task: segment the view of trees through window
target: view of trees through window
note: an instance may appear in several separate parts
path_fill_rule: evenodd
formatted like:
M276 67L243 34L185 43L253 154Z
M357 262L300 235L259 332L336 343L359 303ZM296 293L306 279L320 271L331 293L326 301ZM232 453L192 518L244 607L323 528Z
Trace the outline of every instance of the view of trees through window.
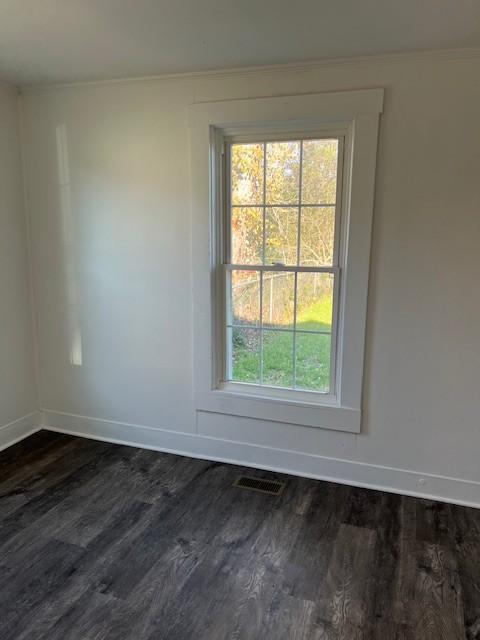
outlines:
M230 224L229 297L227 313L229 356L227 370L232 381L323 392L329 392L331 381L331 351L334 287L335 221L339 140L330 138L256 143L235 143L230 146Z

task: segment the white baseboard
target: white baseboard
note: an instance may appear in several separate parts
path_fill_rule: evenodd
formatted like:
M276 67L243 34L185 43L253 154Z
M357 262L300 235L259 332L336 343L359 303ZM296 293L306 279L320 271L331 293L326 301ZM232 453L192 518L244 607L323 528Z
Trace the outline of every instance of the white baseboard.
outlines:
M115 443L199 458L223 462L355 486L480 508L480 483L463 479L423 473L416 471L362 463L349 460L324 457L295 451L270 448L252 444L213 438L192 433L181 432L105 420L46 410L44 414L44 429Z
M0 427L0 451L13 445L25 438L40 430L42 422L42 413L39 411L35 411L24 416L14 421Z

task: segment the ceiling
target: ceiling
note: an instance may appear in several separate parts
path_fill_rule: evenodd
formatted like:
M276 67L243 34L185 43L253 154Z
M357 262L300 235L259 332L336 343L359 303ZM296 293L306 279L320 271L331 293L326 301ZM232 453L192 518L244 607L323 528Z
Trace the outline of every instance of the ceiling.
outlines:
M480 0L0 0L0 78L21 85L118 78L294 62L395 52L480 47Z

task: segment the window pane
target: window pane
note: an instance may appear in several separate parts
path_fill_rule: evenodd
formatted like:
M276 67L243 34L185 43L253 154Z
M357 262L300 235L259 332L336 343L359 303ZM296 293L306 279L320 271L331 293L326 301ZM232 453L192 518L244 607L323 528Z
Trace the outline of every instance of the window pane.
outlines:
M299 179L300 157L300 142L294 141L284 142L267 143L266 148L266 204L295 204L299 202Z
M231 219L231 250L232 256L231 261L235 264L261 264L263 252L263 217L261 208L236 208L232 208Z
M231 203L235 205L263 204L263 180L264 144L234 144L231 148Z
M319 208L307 207L302 207L301 214L300 233L301 237L300 244L300 264L303 266L329 266L333 264L334 241L335 231L335 207L323 207Z
M334 204L336 200L338 145L338 140L333 139L329 140L307 140L303 141L302 178L302 204Z
M297 265L297 259L298 212L297 208L290 208L266 207L265 230L265 237L266 241L265 252L265 264L281 263L287 265Z
M334 279L332 274L318 273L298 273L297 278L297 319L296 326L297 330L304 330L330 332L332 327L333 301L333 291Z
M262 313L264 326L277 327L293 327L294 293L294 274L281 272L265 272L263 276L263 304Z
M293 387L293 332L271 331L263 331L263 384L271 386Z
M260 329L254 329L233 327L231 331L232 341L231 349L232 357L232 380L239 382L259 383L260 379Z
M246 324L251 325L258 325L260 320L260 273L255 271L249 271L240 270L231 272L231 290L232 312L232 323L236 325Z
M296 367L296 388L324 392L328 392L330 385L330 362L331 336L327 335L296 333L296 349L295 353Z
M247 266L248 270L236 269L228 273L227 318L228 374L233 381L285 388L326 392L330 391L331 349L335 275L330 273L274 271L272 265L311 267L332 267L334 258L338 150L338 140L332 139L231 144L230 217L230 263ZM263 264L268 271L261 272L254 266Z

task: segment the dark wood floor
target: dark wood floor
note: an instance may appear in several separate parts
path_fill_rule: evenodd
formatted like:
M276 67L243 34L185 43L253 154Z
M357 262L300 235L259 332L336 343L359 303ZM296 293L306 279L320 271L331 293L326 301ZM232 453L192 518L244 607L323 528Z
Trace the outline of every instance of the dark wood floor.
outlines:
M240 472L271 478L280 476L209 462L42 432L0 454L0 640L255 640L367 640L455 640L480 638L480 511L329 483L284 476L288 486L280 498L231 487Z

